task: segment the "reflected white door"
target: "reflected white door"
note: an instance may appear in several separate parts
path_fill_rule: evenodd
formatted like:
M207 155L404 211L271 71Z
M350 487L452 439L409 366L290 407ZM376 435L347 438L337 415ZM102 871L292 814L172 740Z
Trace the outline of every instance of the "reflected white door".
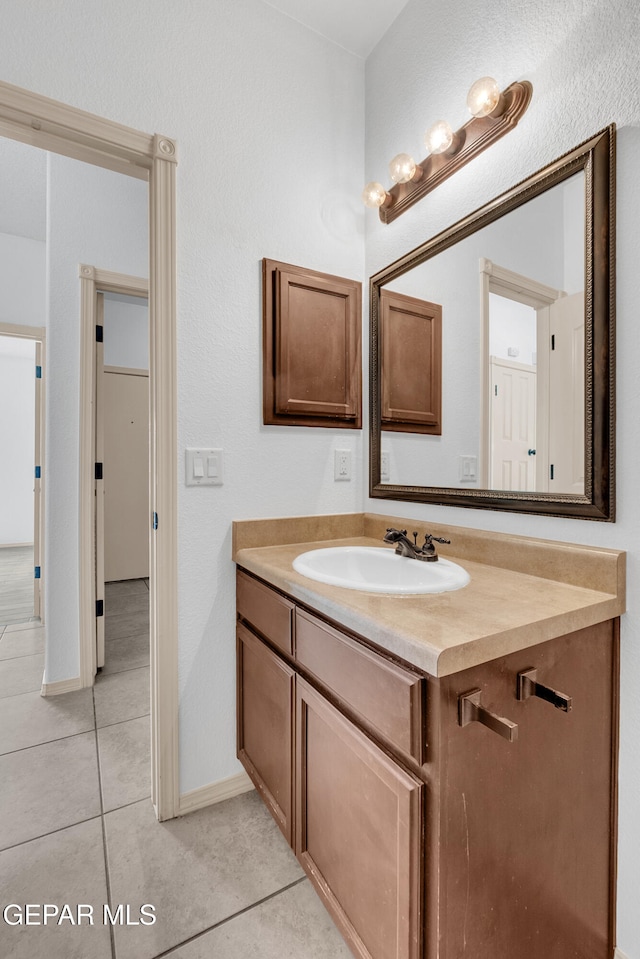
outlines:
M584 437L584 410L585 406L584 385L585 356L584 333L584 296L582 292L560 298L550 306L550 329L552 348L549 354L549 492L584 494L585 464Z
M535 490L536 387L536 374L535 367L514 363L491 357L491 426L490 489L529 491Z

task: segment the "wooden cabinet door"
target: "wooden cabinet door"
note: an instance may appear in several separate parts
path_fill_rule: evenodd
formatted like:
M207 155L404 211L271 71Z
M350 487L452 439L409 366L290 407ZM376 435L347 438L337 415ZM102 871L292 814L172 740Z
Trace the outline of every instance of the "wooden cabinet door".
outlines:
M296 725L296 854L355 955L364 959L418 959L421 953L421 911L420 907L423 785L400 767L302 679L298 678Z
M263 420L266 425L290 425L361 429L361 284L357 281L271 260L263 259Z
M242 624L237 624L237 755L288 841L293 846L293 724L295 677L294 671Z
M382 289L380 295L381 387L381 429L386 430L442 435L442 309L441 305Z

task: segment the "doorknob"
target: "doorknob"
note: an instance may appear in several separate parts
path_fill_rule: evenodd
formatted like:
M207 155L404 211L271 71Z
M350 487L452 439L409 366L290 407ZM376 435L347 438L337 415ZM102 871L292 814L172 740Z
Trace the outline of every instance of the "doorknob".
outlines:
M529 448L528 453L529 456L536 455L536 450L534 449L530 449Z

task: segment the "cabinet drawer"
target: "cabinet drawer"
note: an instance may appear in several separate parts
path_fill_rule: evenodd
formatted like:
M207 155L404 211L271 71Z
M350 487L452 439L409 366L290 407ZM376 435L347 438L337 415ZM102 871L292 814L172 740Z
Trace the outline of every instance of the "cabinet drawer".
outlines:
M237 577L237 606L238 616L250 625L275 646L290 656L293 652L292 629L294 605L279 594L238 570Z
M307 613L298 609L296 613L296 660L352 710L391 743L420 763L424 762L424 699L426 691L424 678L387 660Z

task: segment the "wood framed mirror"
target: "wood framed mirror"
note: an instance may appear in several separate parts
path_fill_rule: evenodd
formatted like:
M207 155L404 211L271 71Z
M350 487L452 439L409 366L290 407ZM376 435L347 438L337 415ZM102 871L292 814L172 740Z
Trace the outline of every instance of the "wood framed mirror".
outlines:
M612 125L370 278L370 495L375 498L615 521L615 126ZM390 427L382 411L386 393L381 302L395 294L438 305L442 316L441 426L438 435ZM427 373L421 388L434 394ZM384 338L394 334L385 318ZM428 369L417 361L410 368Z

